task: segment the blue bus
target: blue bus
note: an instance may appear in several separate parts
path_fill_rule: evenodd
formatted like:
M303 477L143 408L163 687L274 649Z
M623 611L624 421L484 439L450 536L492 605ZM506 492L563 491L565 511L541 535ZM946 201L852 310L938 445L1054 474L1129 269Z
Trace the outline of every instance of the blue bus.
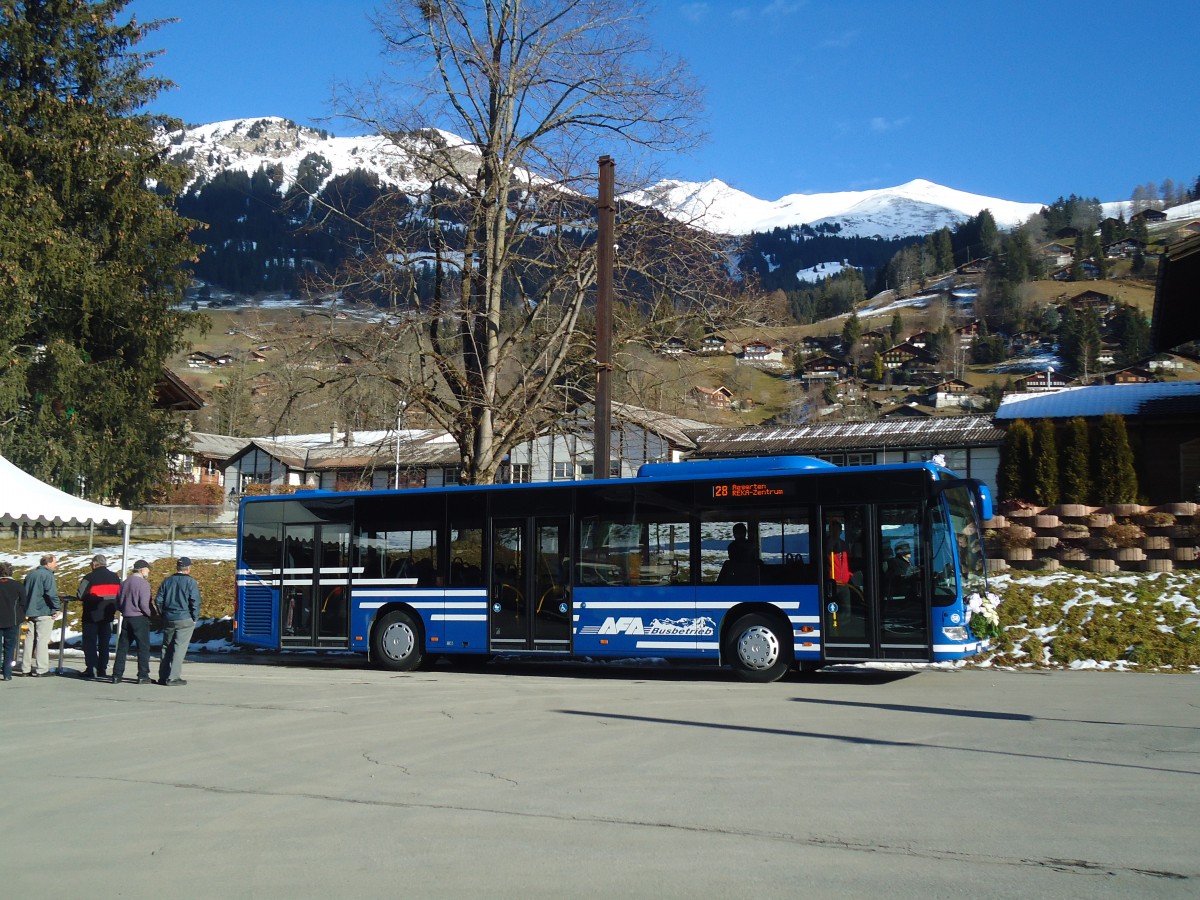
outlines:
M987 591L981 522L992 515L988 487L927 462L845 468L805 456L646 464L633 479L349 492L318 491L244 499L239 510L235 639L241 645L261 648L358 651L386 670L410 670L439 658L659 658L729 665L746 681L772 682L794 668L807 672L834 662L956 660L975 654L985 646L969 631L967 597Z

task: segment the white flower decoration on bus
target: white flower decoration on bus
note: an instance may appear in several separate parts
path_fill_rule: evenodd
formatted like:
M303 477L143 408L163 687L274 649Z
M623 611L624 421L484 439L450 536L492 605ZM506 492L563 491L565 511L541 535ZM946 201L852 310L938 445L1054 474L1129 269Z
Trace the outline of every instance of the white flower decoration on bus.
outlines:
M967 598L967 620L974 635L981 640L997 638L1001 632L999 621L998 608L1000 597L994 593L988 592L984 594L974 593Z

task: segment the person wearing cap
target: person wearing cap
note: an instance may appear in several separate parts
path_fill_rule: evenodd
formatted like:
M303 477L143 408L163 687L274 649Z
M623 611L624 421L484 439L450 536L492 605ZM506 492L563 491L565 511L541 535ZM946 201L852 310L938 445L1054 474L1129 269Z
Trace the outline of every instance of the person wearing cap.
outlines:
M21 673L31 677L38 677L49 672L49 644L55 619L60 617L61 602L58 594L55 573L58 566L57 557L53 554L47 554L41 557L39 566L28 573L25 578L26 611L29 627L23 643Z
M116 603L121 581L118 575L107 568L107 561L105 555L97 554L92 559L90 572L84 575L79 584L77 597L82 603L82 636L85 661L85 670L82 677L86 679L106 678L112 634L112 625L116 610Z
M122 682L130 642L137 642L138 684L150 684L150 616L155 613L148 577L150 565L147 561L140 559L134 563L132 573L122 582L117 598L117 610L121 617L121 627L113 666L111 682L116 685Z
M907 542L902 541L895 545L894 556L886 560L885 571L885 593L889 595L900 594L906 594L912 590L921 574L920 568L914 565L911 560L911 545Z
M187 556L177 559L177 572L164 580L157 591L156 600L164 622L163 644L158 677L158 684L169 686L183 686L187 682L181 677L182 667L199 614L201 601L199 584L190 574L192 562Z

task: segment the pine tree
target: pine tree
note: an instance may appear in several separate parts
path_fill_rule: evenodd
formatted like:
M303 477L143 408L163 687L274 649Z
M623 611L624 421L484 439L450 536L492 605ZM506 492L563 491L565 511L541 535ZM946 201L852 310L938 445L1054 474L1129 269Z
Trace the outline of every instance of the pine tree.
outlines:
M1001 452L1000 462L997 474L997 485L1000 497L1004 499L1030 499L1033 493L1032 472L1034 435L1031 427L1024 419L1017 419L1009 426Z
M1102 418L1096 431L1094 448L1092 453L1094 497L1097 504L1131 503L1136 501L1138 487L1132 451L1129 444L1124 418L1116 414L1106 414Z
M934 234L937 271L943 273L952 271L955 267L951 232L948 227L944 226Z
M166 83L143 74L152 55L134 49L155 26L116 21L129 0L42 2L0 1L0 281L0 311L4 324L0 345L0 450L23 469L70 492L132 504L144 500L166 475L170 453L179 446L179 425L169 413L155 408L155 387L166 359L182 347L180 335L190 314L177 311L185 276L179 267L196 252L187 236L192 224L171 211L172 195L183 183L184 170L167 163L154 138L156 129L178 124L143 111Z
M851 312L844 324L842 335L843 349L845 354L849 355L853 353L862 334L862 324L856 312Z
M1142 313L1133 306L1124 306L1120 311L1118 320L1119 334L1118 338L1120 349L1118 357L1119 365L1130 366L1142 361L1149 355L1150 341L1150 327Z
M1081 417L1074 417L1067 423L1062 444L1060 474L1060 497L1062 502L1067 503L1080 504L1088 502L1091 494L1090 459L1090 441L1087 421Z
M890 326L889 335L893 346L901 342L904 330L903 320L899 311L894 312Z
M1032 499L1045 507L1059 502L1059 479L1058 450L1054 422L1049 419L1040 419L1034 431L1032 470Z

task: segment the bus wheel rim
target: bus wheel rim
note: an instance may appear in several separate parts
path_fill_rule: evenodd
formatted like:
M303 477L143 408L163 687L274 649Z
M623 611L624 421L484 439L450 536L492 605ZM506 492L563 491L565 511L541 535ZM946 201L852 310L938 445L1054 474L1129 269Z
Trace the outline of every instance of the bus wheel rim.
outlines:
M411 629L407 625L400 623L390 624L386 629L382 637L382 647L389 657L397 660L406 658L412 651L415 645L415 637Z
M778 638L772 630L766 626L756 625L746 630L740 635L737 646L739 661L749 669L762 670L771 669L780 659L780 646Z

